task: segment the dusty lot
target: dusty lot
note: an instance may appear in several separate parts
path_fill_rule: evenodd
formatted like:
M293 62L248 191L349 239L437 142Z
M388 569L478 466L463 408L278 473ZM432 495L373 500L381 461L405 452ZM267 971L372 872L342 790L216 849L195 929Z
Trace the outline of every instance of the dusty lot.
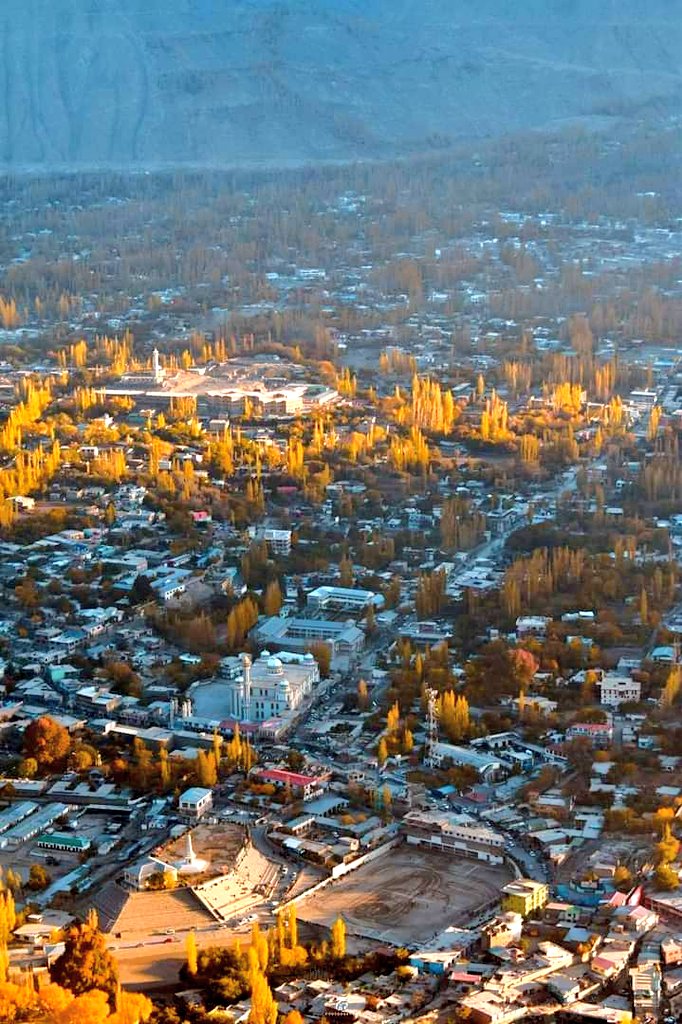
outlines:
M193 849L197 857L207 860L210 864L209 877L220 870L230 870L244 841L245 831L242 826L229 823L214 825L200 824L191 829ZM158 849L159 855L171 862L179 862L185 858L187 840L185 834L177 839L161 845Z
M378 860L369 863L298 904L298 913L301 920L329 926L339 914L344 915L349 931L397 944L422 942L452 924L465 925L467 911L496 896L501 886L511 879L511 875L505 868L412 847L405 846L390 851Z

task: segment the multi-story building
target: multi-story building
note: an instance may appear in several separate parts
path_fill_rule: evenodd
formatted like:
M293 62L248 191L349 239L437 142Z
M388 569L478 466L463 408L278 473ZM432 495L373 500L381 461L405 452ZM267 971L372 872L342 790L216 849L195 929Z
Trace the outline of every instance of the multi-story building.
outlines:
M76 706L78 710L92 717L97 717L113 715L122 702L122 696L95 685L83 687L77 691L75 699Z
M191 787L182 793L179 798L178 808L181 815L192 820L198 820L213 807L213 795L211 789L202 787Z
M273 656L265 650L254 663L248 654L223 660L223 668L227 674L226 687L225 718L231 718L241 722L262 722L272 719L288 717L299 708L320 678L318 664L312 654L293 654L283 651L281 658Z
M343 621L297 617L284 618L273 616L258 624L256 631L256 638L259 643L278 650L307 651L312 643L323 642L329 646L332 656L354 657L363 646L365 635L361 629L354 624Z
M328 586L320 586L307 595L307 606L314 611L323 611L327 610L353 612L360 614L371 604L378 610L383 608L385 601L383 596L372 591L355 588L351 588Z
M613 725L609 723L579 722L570 726L566 733L566 738L569 740L580 737L589 739L593 747L600 748L607 748L611 746L613 742Z
M310 776L281 769L257 769L251 775L260 782L273 785L277 788L284 789L289 789L294 797L303 799L304 801L312 799L322 793L327 779L323 776Z
M629 970L635 1016L641 1020L657 1020L659 1016L661 997L661 970L658 962L654 961L640 964Z
M600 701L602 705L613 707L619 707L622 703L639 702L641 698L641 683L627 676L623 676L612 673L606 673L596 685L600 688Z
M408 844L427 846L496 864L504 863L504 836L492 829L477 823L461 815L443 813L439 814L430 814L418 811L411 811L403 818L402 827Z
M523 927L523 919L521 915L513 912L507 912L495 917L485 924L482 930L481 937L482 944L484 949L489 949L493 947L505 947L518 943L521 938Z
M540 616L521 616L516 619L515 628L516 634L519 639L531 636L536 637L543 638L547 635L547 631L552 621L550 617Z
M530 879L522 878L509 883L502 888L502 907L504 911L516 913L526 917L535 911L544 907L549 897L549 889L547 884Z
M279 529L268 527L252 527L249 531L250 536L254 539L264 541L267 545L269 553L278 555L287 556L291 550L291 545L292 531L288 529Z

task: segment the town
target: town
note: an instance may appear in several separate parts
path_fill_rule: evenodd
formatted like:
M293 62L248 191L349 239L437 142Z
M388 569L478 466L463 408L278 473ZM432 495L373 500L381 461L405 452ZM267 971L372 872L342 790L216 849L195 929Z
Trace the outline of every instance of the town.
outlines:
M4 180L0 302L0 1017L23 1021L58 986L71 992L70 1016L96 990L129 998L117 1021L269 1023L392 1024L402 1020L487 1024L548 1019L571 1022L675 1021L682 1012L682 719L682 476L679 459L682 400L682 218L678 193L647 162L651 140L645 129L629 138L630 163L608 135L552 136L404 165L331 168L314 175L96 178ZM556 184L555 168L576 162L592 188ZM617 160L619 186L602 186Z

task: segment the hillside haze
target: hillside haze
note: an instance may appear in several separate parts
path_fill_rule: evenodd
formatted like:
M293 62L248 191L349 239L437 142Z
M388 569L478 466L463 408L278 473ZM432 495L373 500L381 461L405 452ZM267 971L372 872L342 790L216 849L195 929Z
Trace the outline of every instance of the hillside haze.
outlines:
M5 168L57 168L269 165L389 156L517 130L554 127L577 118L665 115L679 111L682 94L682 24L680 0L297 0L5 0L0 7L3 55L0 94L0 164Z

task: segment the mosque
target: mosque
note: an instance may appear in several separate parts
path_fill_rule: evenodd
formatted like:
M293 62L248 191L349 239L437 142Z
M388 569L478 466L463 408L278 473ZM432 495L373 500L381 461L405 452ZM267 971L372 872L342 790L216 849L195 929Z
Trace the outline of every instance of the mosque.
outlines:
M264 650L259 658L253 662L249 654L243 653L237 657L227 658L222 662L223 671L227 674L225 700L225 717L242 722L262 722L272 719L288 718L299 708L320 678L317 662L311 653L297 654L282 652L276 657Z

